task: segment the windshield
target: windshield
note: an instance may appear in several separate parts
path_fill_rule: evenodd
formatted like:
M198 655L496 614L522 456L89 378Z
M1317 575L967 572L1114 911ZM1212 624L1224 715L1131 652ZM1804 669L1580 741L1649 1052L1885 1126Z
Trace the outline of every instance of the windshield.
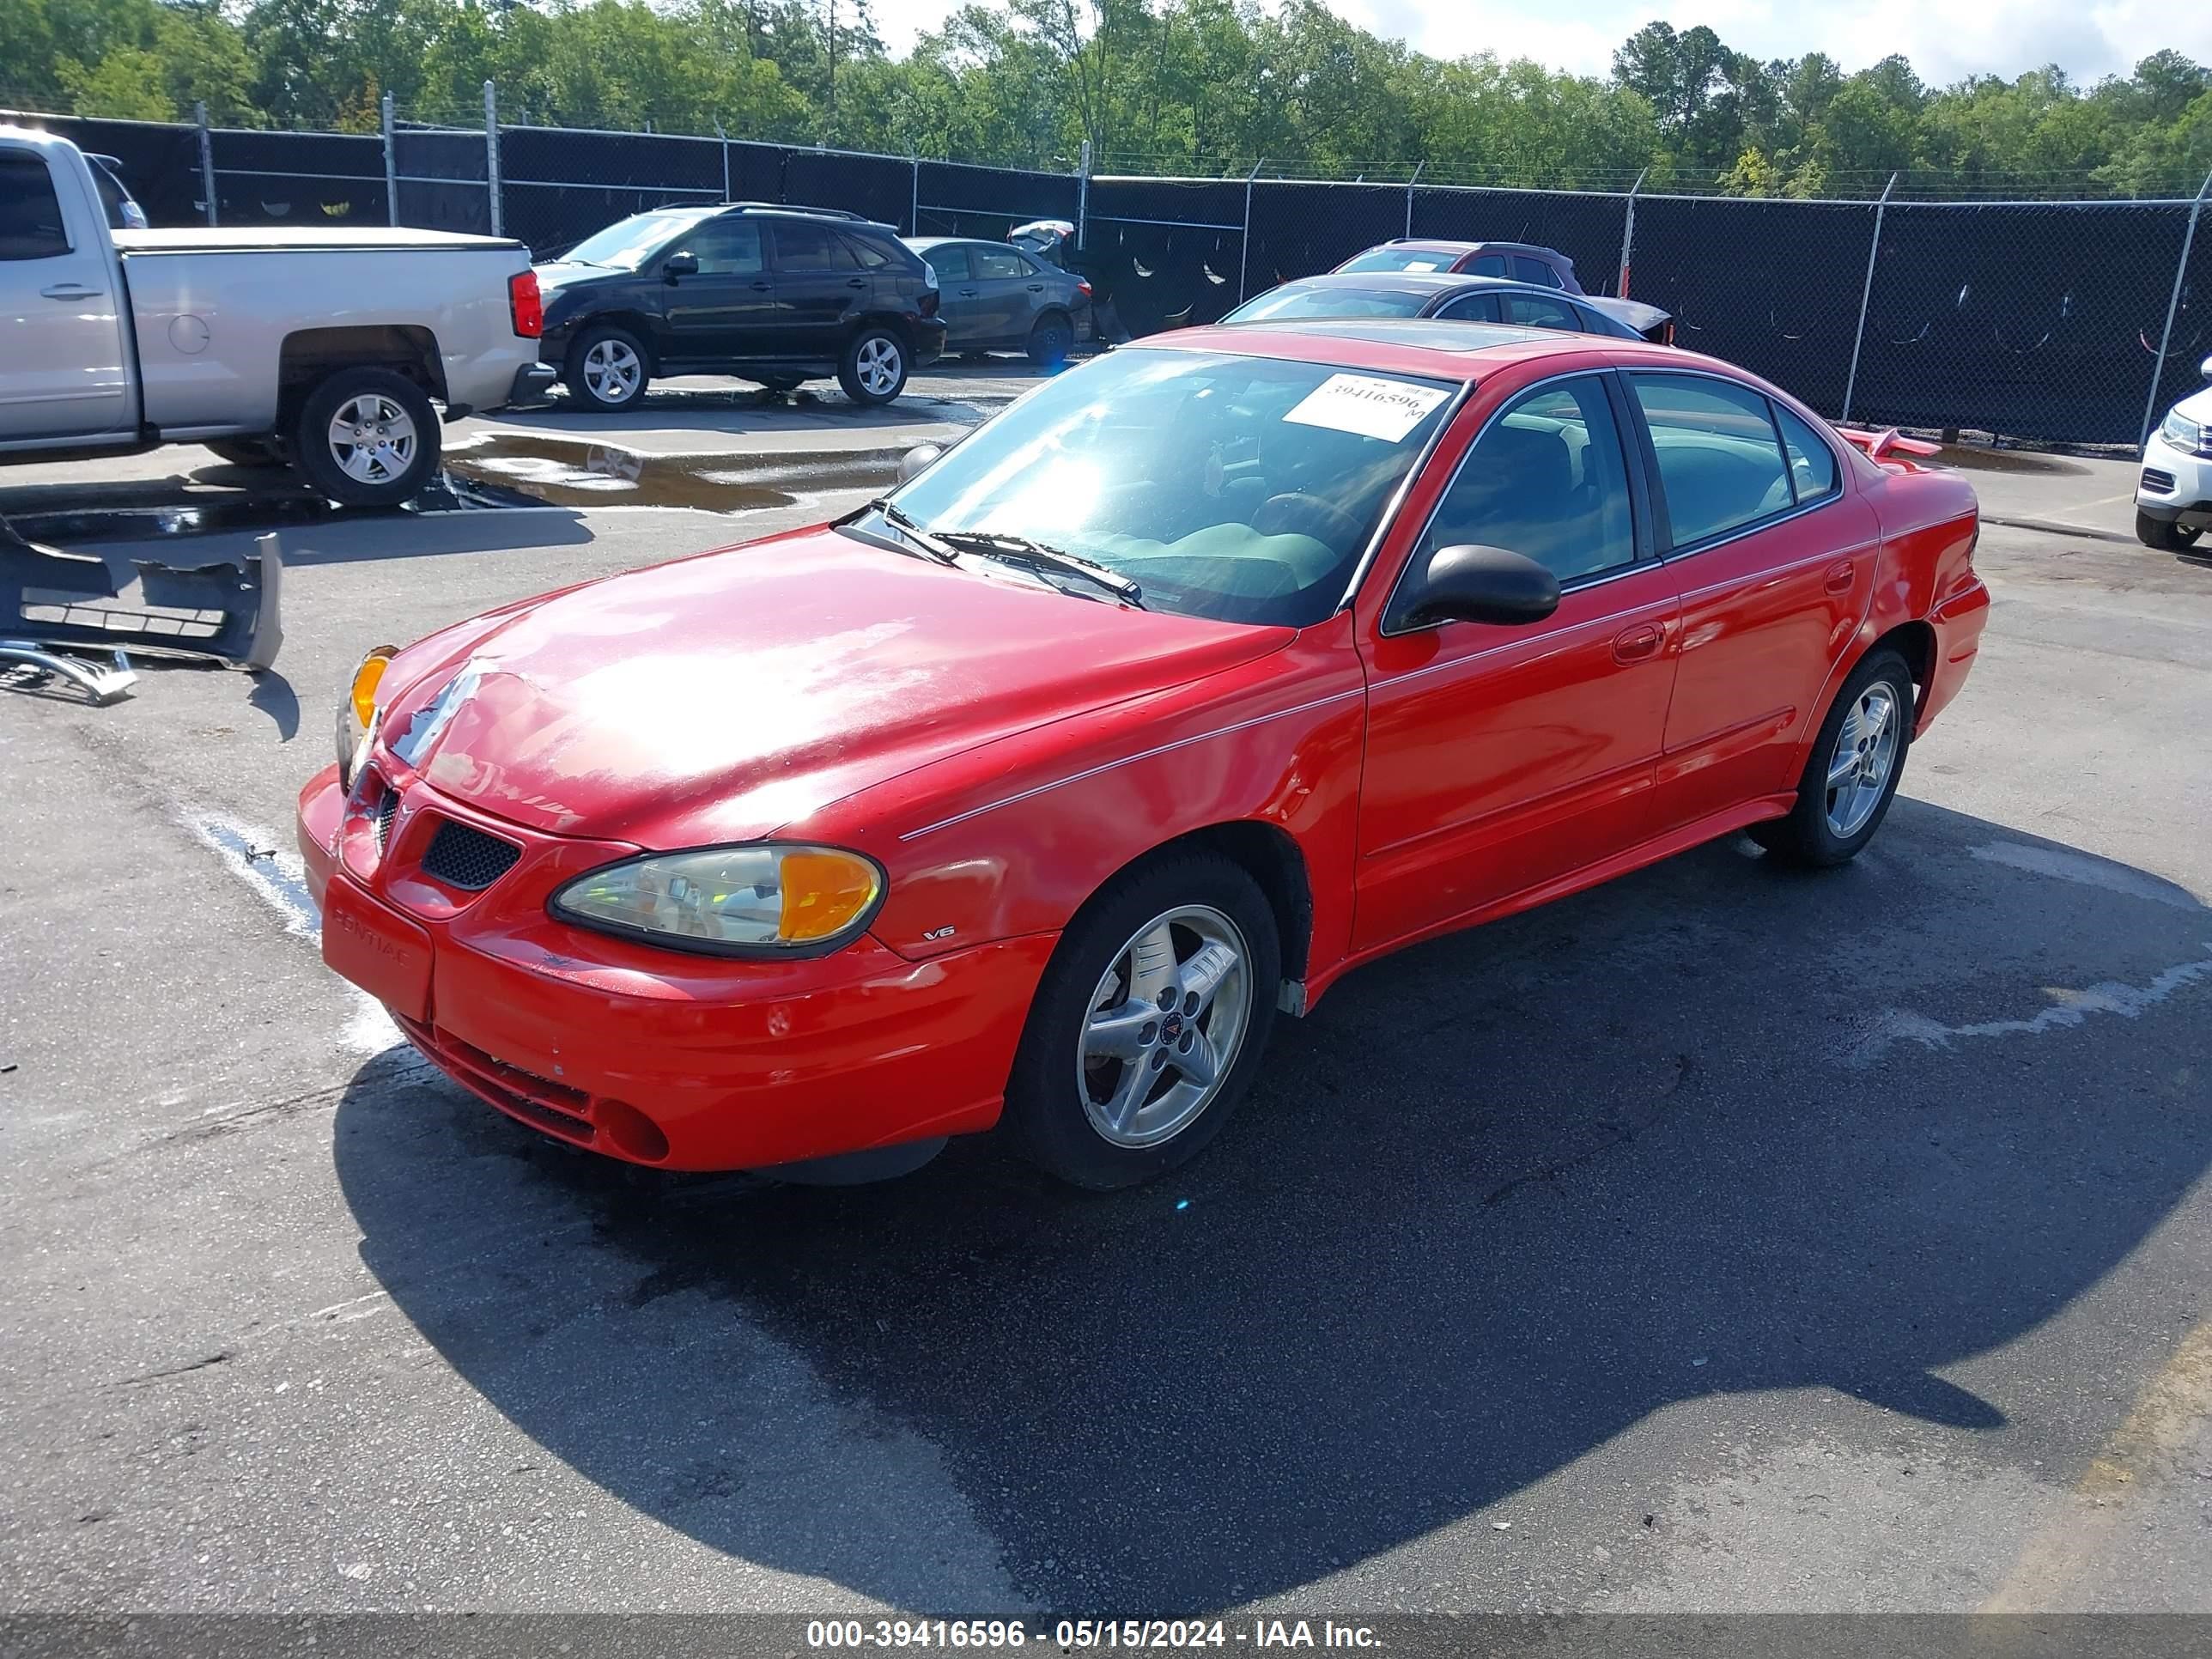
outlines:
M1243 623L1305 627L1333 612L1392 495L1436 428L1456 387L1431 380L1176 349L1121 349L1046 384L947 453L891 498L926 532L981 532L1027 539L1098 564L1139 584L1146 608Z
M634 270L652 252L697 222L699 216L694 212L663 212L641 213L617 222L578 244L563 256L564 261Z
M1300 318L1416 317L1432 295L1387 289L1364 289L1338 285L1288 283L1247 302L1224 319L1226 323Z
M1452 251L1391 246L1373 248L1337 268L1344 272L1448 271L1458 256Z

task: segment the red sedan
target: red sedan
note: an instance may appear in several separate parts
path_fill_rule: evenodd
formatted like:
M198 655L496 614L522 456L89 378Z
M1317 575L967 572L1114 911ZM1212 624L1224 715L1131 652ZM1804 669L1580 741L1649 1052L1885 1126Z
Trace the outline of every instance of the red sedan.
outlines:
M1251 1087L1278 1014L1302 1015L1349 969L1420 939L1527 908L1738 830L1806 866L1850 860L1881 824L1911 744L1961 687L1990 603L1972 566L1978 506L1960 479L1848 441L1785 394L1726 364L1638 343L1463 324L1313 322L1187 331L1117 351L1048 383L847 520L598 581L489 613L365 662L340 713L340 761L305 788L298 821L331 966L385 1001L422 1052L492 1106L562 1139L642 1164L689 1170L773 1166L866 1152L915 1162L945 1136L1006 1125L1045 1168L1092 1188L1141 1182L1193 1154Z

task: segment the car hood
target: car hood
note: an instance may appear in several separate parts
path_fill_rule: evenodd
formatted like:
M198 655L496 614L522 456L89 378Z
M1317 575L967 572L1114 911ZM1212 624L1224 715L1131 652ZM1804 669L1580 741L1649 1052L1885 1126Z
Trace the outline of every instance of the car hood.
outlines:
M446 652L427 641L403 660L436 665L393 699L382 720L384 739L447 794L525 827L662 849L755 838L915 768L1007 735L1222 671L1282 647L1295 632L1129 610L1038 586L1024 577L945 568L821 528L605 579L509 610L488 628L463 624Z
M561 261L554 261L533 265L542 293L549 296L564 289L591 282L607 279L630 279L635 273L603 266Z

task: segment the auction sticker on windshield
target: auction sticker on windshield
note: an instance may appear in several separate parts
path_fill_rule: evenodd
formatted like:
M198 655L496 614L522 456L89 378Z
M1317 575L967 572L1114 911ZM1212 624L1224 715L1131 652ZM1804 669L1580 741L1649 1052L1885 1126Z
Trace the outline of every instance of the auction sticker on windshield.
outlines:
M1446 391L1383 378L1337 373L1331 376L1282 416L1285 422L1330 428L1397 444L1449 396Z

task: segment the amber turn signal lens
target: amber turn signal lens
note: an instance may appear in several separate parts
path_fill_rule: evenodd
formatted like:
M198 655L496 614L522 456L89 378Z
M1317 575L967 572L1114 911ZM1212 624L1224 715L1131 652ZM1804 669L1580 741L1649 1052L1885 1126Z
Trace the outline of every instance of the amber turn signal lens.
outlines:
M358 726L366 730L374 711L376 695L391 658L396 653L394 647L380 647L368 653L357 669L349 690L351 708Z
M879 877L874 866L864 860L828 848L786 851L781 861L781 891L780 939L787 943L810 943L833 937L847 928L872 905L878 895Z

